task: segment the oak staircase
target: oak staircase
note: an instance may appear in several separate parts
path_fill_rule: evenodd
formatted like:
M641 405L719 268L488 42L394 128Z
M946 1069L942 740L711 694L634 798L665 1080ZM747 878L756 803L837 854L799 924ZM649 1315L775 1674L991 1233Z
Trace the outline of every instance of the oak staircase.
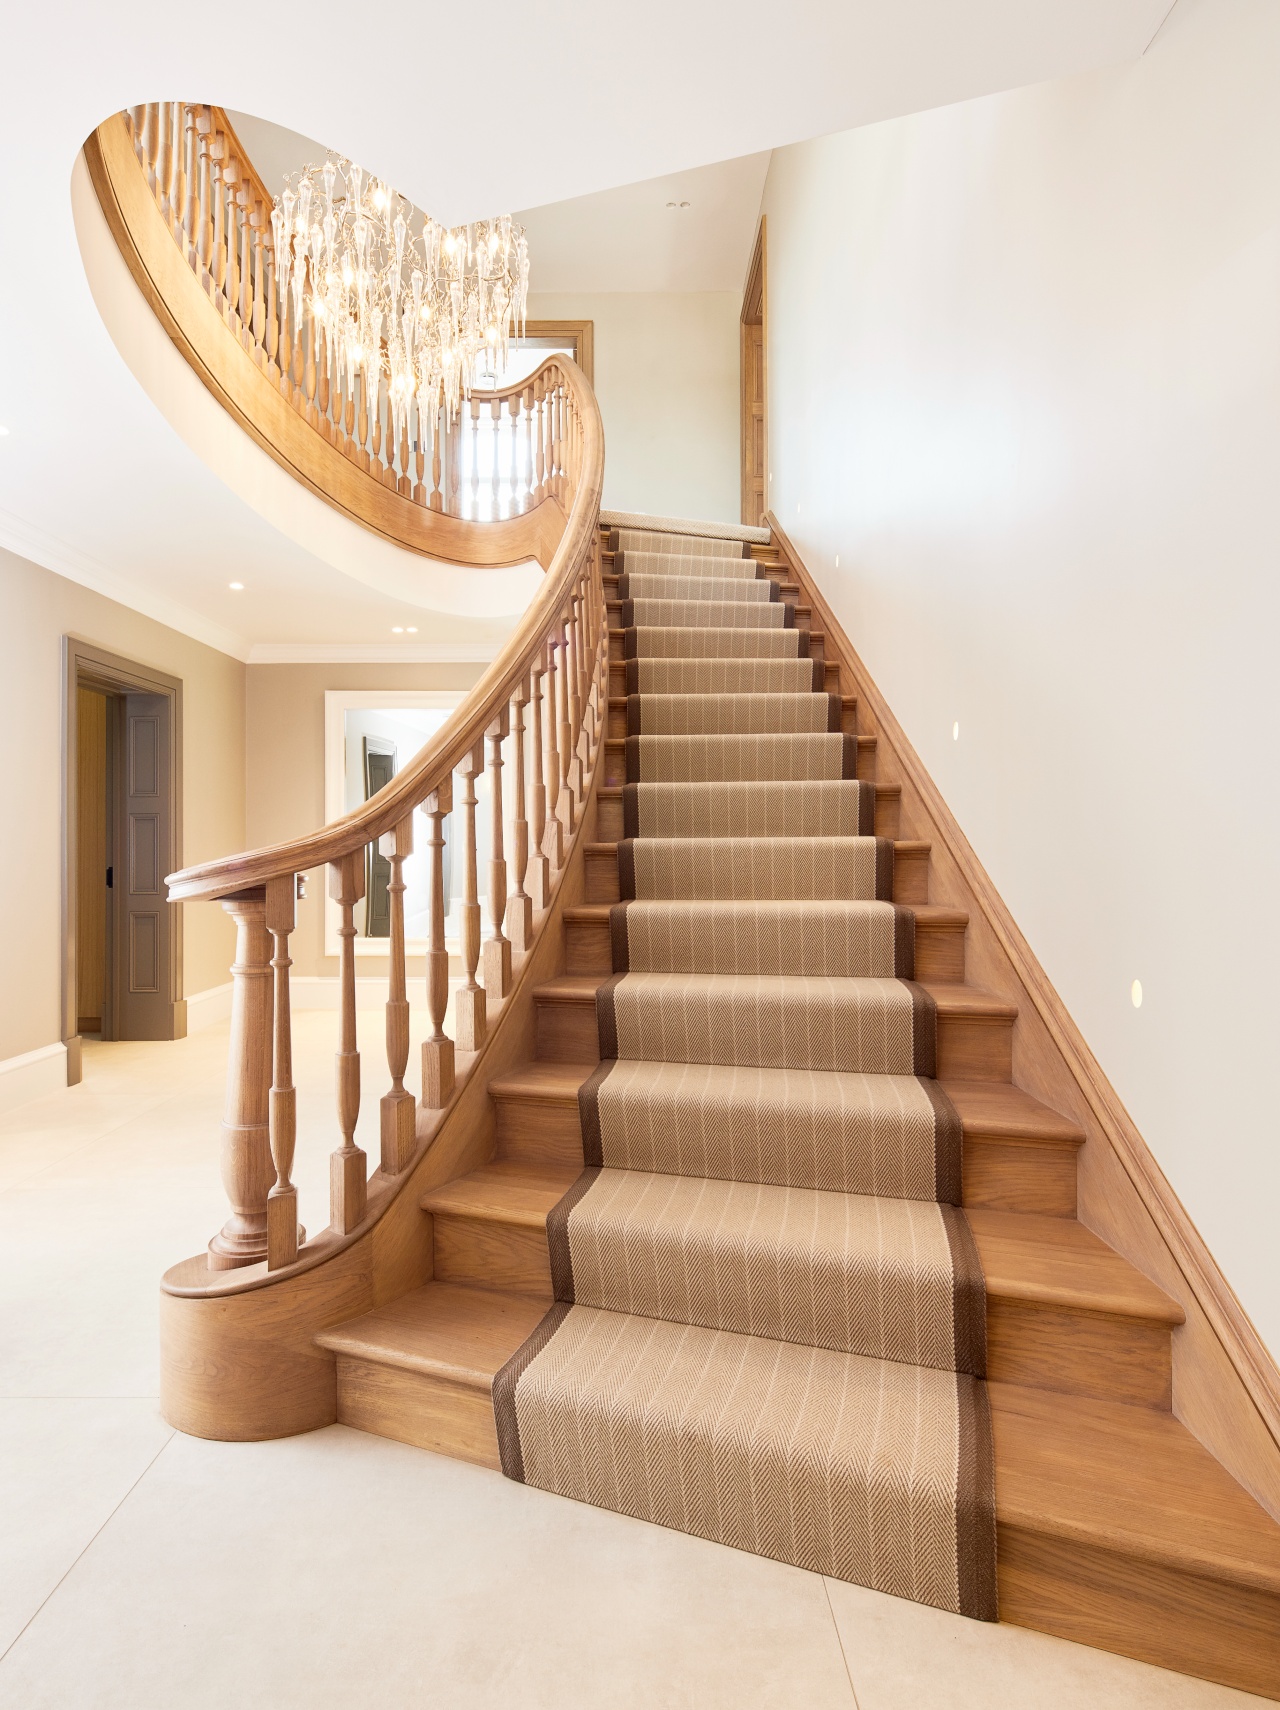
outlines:
M965 980L965 913L930 901L930 848L919 842L895 842L894 901L911 905L917 920L917 975L938 1003L938 1078L963 1119L963 1201L980 1251L988 1297L988 1368L995 1440L1000 1618L1280 1698L1280 1528L1171 1414L1171 1334L1184 1318L1179 1305L1076 1219L1076 1155L1083 1133L1010 1082L1015 1008ZM605 769L593 803L594 833L585 850L585 898L564 911L563 973L538 985L535 997L535 1056L489 1083L496 1118L493 1161L429 1191L420 1202L430 1222L432 1281L379 1309L324 1331L317 1341L337 1357L338 1418L349 1425L495 1468L499 1457L489 1389L494 1375L535 1326L552 1299L545 1216L583 1169L577 1090L599 1059L594 993L611 971L608 907L620 897L615 845L622 834L620 750L626 727L619 631L614 631ZM876 833L893 837L897 828L897 791L877 789ZM875 738L859 740L859 777L875 778ZM755 547L759 574L780 576L777 552ZM603 570L612 620L619 612L606 551ZM857 702L843 697L843 728L856 732ZM826 687L839 694L838 667L827 666Z

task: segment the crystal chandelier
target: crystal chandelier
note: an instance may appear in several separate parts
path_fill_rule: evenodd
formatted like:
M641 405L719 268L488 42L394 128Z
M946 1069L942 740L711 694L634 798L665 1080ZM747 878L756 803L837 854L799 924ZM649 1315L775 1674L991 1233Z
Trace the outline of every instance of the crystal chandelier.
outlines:
M441 407L451 423L479 377L497 378L505 367L511 332L524 333L530 260L525 232L508 215L451 229L422 214L403 196L350 161L330 158L288 178L272 212L276 283L284 316L292 294L294 326L302 328L304 304L310 313L314 346L322 337L336 367L338 384L352 393L357 375L362 376L365 397L374 408L385 380L394 445L415 405L433 443Z

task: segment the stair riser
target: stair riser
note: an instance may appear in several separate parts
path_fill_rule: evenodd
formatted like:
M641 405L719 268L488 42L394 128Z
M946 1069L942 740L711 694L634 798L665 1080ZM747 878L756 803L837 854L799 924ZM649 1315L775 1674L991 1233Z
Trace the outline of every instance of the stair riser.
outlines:
M624 698L627 693L626 667L619 654L611 654L609 685L609 695L611 699ZM840 693L839 666L833 662L826 662L825 667L825 680L822 687L824 693Z
M916 979L945 983L961 983L964 978L964 928L921 929L918 924L916 940ZM565 924L566 973L571 974L608 974L613 972L608 921L570 921Z
M616 699L611 699L608 712L607 737L611 740L625 739L629 733L627 723L627 707L624 699L621 703ZM848 703L841 708L841 731L846 734L856 734L856 704Z
M1168 1324L1117 1317L991 1296L987 1297L988 1375L992 1380L1036 1388L1055 1389L1096 1399L1164 1408L1171 1407L1171 1336Z
M1077 1214L1077 1149L1056 1145L966 1137L963 1148L962 1203L975 1208L1031 1213L1070 1218Z
M1085 1395L1095 1399L1169 1407L1171 1386L1169 1326L1062 1308L1045 1308L1030 1302L988 1297L988 1375L994 1380ZM434 1218L435 1280L515 1291L551 1302L552 1294L549 1253L544 1228L437 1212Z
M910 851L904 854L896 854L894 862L894 901L905 906L928 904L929 898L929 853ZM591 903L611 903L620 900L616 857L613 853L597 854L588 851L585 864L586 902Z
M1280 1699L1280 1598L1253 1589L1226 1585L1077 1540L1039 1534L1026 1526L998 1523L998 1579L1000 1619L1267 1697Z
M374 1434L497 1470L500 1466L492 1399L487 1391L468 1388L435 1377L369 1361L337 1357L337 1422Z
M620 797L598 798L595 837L600 842L620 841L624 835L622 804ZM900 796L878 791L876 795L874 833L878 836L893 839L898 836L900 813ZM615 900L608 898L602 898L598 900ZM913 900L928 900L922 897ZM899 898L904 901L911 899Z
M619 787L627 782L626 772L625 731L622 737L612 738L606 743L603 782L606 787ZM860 737L857 744L857 776L860 781L874 782L876 773L876 738ZM607 840L608 834L601 829L598 834L600 841Z
M941 1015L938 1024L938 1079L1011 1080L1012 1039L1012 1020L1002 1018L986 1021ZM539 997L536 1007L537 1055L541 1061L591 1064L600 1060L594 1003L560 1002Z
M625 631L618 627L620 616L616 604L609 618L609 659L611 666L625 669L624 638ZM820 632L810 632L807 656L825 662L824 639ZM809 617L806 609L797 607L795 627L805 631L808 627Z
M549 1255L544 1228L438 1213L434 1214L434 1280L521 1293L552 1301L552 1290Z
M968 1206L1067 1217L1076 1215L1076 1150L1057 1145L998 1141L967 1137L964 1144L963 1203ZM577 1101L560 1103L517 1097L495 1099L497 1158L539 1167L580 1165L584 1156Z

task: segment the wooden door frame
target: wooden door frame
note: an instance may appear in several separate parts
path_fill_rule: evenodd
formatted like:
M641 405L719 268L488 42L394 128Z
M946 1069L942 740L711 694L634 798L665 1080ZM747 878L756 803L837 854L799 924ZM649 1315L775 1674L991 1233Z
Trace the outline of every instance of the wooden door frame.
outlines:
M759 220L744 286L740 314L740 453L741 521L756 524L761 518L748 514L749 498L747 488L748 446L751 427L748 395L748 327L761 327L762 353L762 478L761 513L768 512L771 502L769 491L768 384L767 217L762 214Z
M77 915L76 879L78 848L78 731L77 698L79 688L94 689L116 697L133 692L164 696L168 703L169 733L169 836L163 855L166 874L182 867L182 680L109 652L68 633L62 639L63 714L62 749L61 956L62 1038L67 1050L67 1084L76 1084L82 1079L82 1053L78 1024L76 955ZM182 907L171 904L167 984L172 1039L186 1036L186 1004L183 995Z
M594 324L592 320L530 320L526 323L522 336L533 338L572 339L577 353L576 360L590 384L594 387Z

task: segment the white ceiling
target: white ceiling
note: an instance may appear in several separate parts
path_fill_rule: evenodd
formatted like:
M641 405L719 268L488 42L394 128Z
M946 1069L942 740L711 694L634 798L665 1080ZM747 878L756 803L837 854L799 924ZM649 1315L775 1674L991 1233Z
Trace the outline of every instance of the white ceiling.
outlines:
M283 644L385 648L403 611L295 547L225 488L164 421L117 354L93 306L75 242L68 185L82 140L105 115L135 101L182 97L208 100L326 140L448 222L521 207L546 239L538 290L557 290L583 233L626 233L655 279L742 279L728 246L720 274L714 221L688 246L655 251L649 181L727 160L741 165L742 179L691 179L723 190L725 232L736 230L735 197L751 199L745 158L785 143L972 96L1130 60L1143 52L1172 0L767 0L741 0L731 14L713 0L653 0L640 17L632 0L562 0L550 10L495 0L485 9L430 2L358 24L359 62L345 48L354 24L350 6L315 0L306 8L260 0L250 29L176 0L137 0L125 9L82 0L7 9L0 67L0 222L23 246L0 270L0 425L0 542L240 655ZM478 56L472 41L478 18L486 41L505 44ZM605 271L572 280L576 289L604 289ZM227 581L253 579L254 599L229 594ZM632 186L608 204L594 192ZM549 206L582 197L576 212ZM448 645L465 647L464 622Z

